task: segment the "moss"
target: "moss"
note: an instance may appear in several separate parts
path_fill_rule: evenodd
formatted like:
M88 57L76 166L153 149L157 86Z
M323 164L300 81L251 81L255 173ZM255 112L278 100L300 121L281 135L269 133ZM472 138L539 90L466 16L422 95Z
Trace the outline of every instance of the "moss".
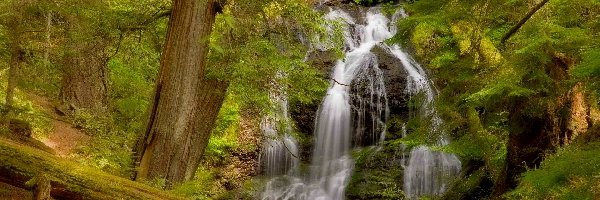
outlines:
M489 199L490 195L492 194L492 190L494 185L492 178L488 173L485 168L479 168L479 169L468 175L461 180L457 181L453 185L441 199Z
M346 188L347 197L351 199L404 199L404 194L402 188L403 177L402 168L400 165L400 158L395 151L390 148L385 148L381 149L377 147L367 148L354 152L353 156L356 160L355 169L347 189Z
M0 168L7 169L27 177L33 177L39 173L45 173L50 181L55 185L63 185L67 190L87 199L180 199L177 196L143 184L109 174L90 167L82 166L77 163L60 159L48 153L28 147L22 146L10 141L4 139L0 139Z
M196 173L196 177L192 180L182 184L174 188L173 192L191 199L252 199L249 185L252 175L255 174L256 162L258 155L258 147L260 143L259 134L257 115L248 114L246 110L242 110L240 106L238 97L229 92L224 104L221 108L218 118L216 127L213 131L201 163Z
M217 172L201 165L196 172L196 177L191 181L182 184L174 188L173 191L175 193L190 199L212 199L216 196L223 193L225 189L220 186L215 178Z
M531 170L523 174L518 187L514 191L510 192L504 196L508 199L596 199L600 198L600 156L600 143L595 143L580 145L572 145L560 150L555 154L543 161L539 169Z

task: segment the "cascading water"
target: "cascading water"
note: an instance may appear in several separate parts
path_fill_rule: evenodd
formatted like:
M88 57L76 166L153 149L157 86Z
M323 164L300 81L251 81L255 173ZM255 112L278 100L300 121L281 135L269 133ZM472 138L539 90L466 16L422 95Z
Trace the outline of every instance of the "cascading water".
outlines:
M403 185L404 194L409 198L416 198L423 195L438 195L442 194L447 190L448 183L451 178L457 176L461 169L461 163L457 156L449 153L433 151L426 146L419 146L411 150L408 162L405 166ZM430 131L439 131L439 127L443 122L432 105L435 97L435 92L426 74L420 65L410 56L397 45L388 45L384 43L380 45L394 56L401 60L404 70L408 73L406 89L410 95L423 94L424 98L419 110L426 111L420 114L432 117L431 122ZM449 139L442 135L437 141L437 145L444 146L449 144ZM398 12L393 17L405 17L406 15L402 12ZM390 30L395 34L397 28L393 25ZM402 131L406 131L404 126Z
M299 153L296 140L290 135L291 131L291 127L289 123L288 104L287 97L284 92L279 91L279 93L272 93L270 98L276 106L274 114L268 115L262 119L260 126L265 139L259 159L260 161L260 167L264 174L271 178L267 183L265 187L264 196L277 193L280 188L284 185L289 185L288 179L293 181L299 172ZM283 132L283 137L278 133ZM272 199L279 199L274 197Z
M450 179L459 173L461 169L461 163L457 156L453 154L442 152L436 152L423 145L412 149L410 155L408 162L405 166L403 185L404 194L409 198L417 198L423 195L438 195L443 194L446 190ZM420 115L431 116L431 122L430 131L439 131L439 127L443 122L432 105L435 97L435 93L433 88L422 67L397 45L393 45L381 44L384 48L396 57L400 59L404 68L408 73L406 91L413 96L420 93L424 94L424 99L419 109L426 111ZM449 144L449 139L442 135L437 141L437 145L444 146ZM405 15L402 11L393 15L396 17ZM395 33L396 27L392 26L391 30ZM403 126L403 135L406 130Z
M379 43L390 37L387 17L377 12L368 12L367 25L357 25L354 19L348 14L341 10L331 10L325 18L329 20L340 20L345 25L343 34L345 41L346 56L343 60L339 60L333 70L331 77L331 85L319 109L315 124L315 143L309 177L287 175L274 178L267 184L267 189L262 195L262 199L316 199L329 200L344 199L344 191L354 166L354 162L349 154L351 149L353 132L360 136L368 133L370 139L376 142L381 140L385 132L385 121L388 111L382 72L378 67L377 58L370 50ZM372 131L365 133L364 126L359 124L353 131L352 116L353 106L357 115L355 120L362 124L370 124ZM352 106L351 96L355 97L357 104ZM327 48L322 45L316 48Z
M288 122L289 120L287 108L287 99L285 95L271 95L271 100L274 101L277 106L275 114L264 117L261 122L261 130L265 138L259 160L261 160L261 168L267 176L276 176L286 174L295 174L298 168L299 160L297 157L298 153L297 143L294 138L290 136L291 128ZM278 132L284 132L283 136L279 136Z
M355 164L349 154L353 144L364 145L380 144L384 139L389 111L383 73L379 67L378 57L371 51L376 45L400 60L403 68L408 73L406 91L411 95L424 94L425 98L422 107L425 115L432 116L432 129L436 130L442 122L430 105L434 101L435 93L423 69L405 52L397 45L388 45L383 42L395 35L396 28L378 8L370 8L364 15L364 24L359 23L347 13L340 9L334 8L324 17L328 20L342 21L344 41L345 58L337 62L331 74L331 85L319 109L315 122L315 142L309 176L298 174L298 157L288 157L290 150L298 152L292 138L284 135L283 140L266 142L265 161L268 174L271 178L262 194L262 199L312 199L333 200L345 198L345 189ZM460 170L460 162L456 156L448 153L434 152L423 146L411 150L409 160L405 165L404 187L407 197L412 198L427 194L435 195L443 193L446 189L445 177L456 175ZM275 131L263 127L266 135L277 135ZM329 48L324 44L319 44L314 47L323 50ZM438 144L443 145L449 143L447 139L441 138ZM397 12L392 19L403 16L404 12ZM369 141L356 141L365 138Z

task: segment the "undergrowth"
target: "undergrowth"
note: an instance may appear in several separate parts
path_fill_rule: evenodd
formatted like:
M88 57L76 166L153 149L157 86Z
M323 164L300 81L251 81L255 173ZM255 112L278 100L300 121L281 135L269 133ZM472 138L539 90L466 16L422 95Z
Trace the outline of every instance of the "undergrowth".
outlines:
M542 163L539 169L531 169L523 174L519 185L517 189L505 195L506 199L596 199L600 198L600 156L600 142L590 143L591 144L580 145L574 144L561 149L555 154L545 159Z

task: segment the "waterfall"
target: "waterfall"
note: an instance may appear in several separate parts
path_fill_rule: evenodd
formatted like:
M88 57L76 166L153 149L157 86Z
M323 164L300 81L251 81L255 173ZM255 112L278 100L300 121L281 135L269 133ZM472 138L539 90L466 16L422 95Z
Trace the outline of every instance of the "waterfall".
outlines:
M262 118L260 125L261 130L265 138L259 158L260 167L262 172L266 175L271 178L267 183L265 189L265 194L270 194L277 190L281 184L286 184L287 177L293 177L299 174L299 150L296 140L290 135L292 130L290 123L288 108L288 100L285 88L276 83L271 83L277 90L270 92L270 99L275 107L272 112ZM278 73L278 76L285 76L284 74Z
M459 174L461 167L461 163L457 156L449 153L433 151L426 146L422 145L411 150L408 162L405 166L403 185L403 189L406 196L413 199L423 195L442 195L446 190L450 179ZM384 43L380 45L393 55L400 59L404 68L408 73L406 91L413 96L420 93L424 94L424 99L419 109L426 111L422 115L431 116L430 132L439 131L440 127L443 122L441 118L438 116L433 104L435 96L435 92L426 74L421 66L398 45L388 45ZM442 146L448 145L450 142L446 136L442 135L437 139L437 145ZM402 11L395 14L394 17L402 17L406 16ZM391 30L395 33L396 27L392 26ZM405 134L405 127L403 127L403 137Z
M275 101L275 105L277 105L276 113L272 115L268 115L261 120L260 127L262 132L265 137L261 154L259 156L261 170L267 175L271 177L286 174L294 174L297 172L299 163L297 143L295 139L290 135L291 127L289 124L289 116L287 110L287 97L271 95L271 100ZM283 131L282 135L278 134Z
M266 200L308 199L337 200L345 199L345 190L354 167L354 161L350 155L351 148L356 145L370 145L381 144L385 137L387 120L389 111L383 72L379 67L378 58L371 50L377 46L400 60L403 68L408 73L406 92L412 95L424 94L425 98L421 108L427 116L432 116L432 130L436 130L443 123L432 106L435 96L435 92L424 70L399 45L389 45L383 42L396 34L396 28L378 8L371 8L364 12L361 20L357 20L343 10L336 8L330 8L325 20L341 22L345 57L337 61L331 73L330 87L319 108L315 121L315 140L309 174L299 174L297 157L288 157L287 147L293 146L293 151L298 152L292 138L284 134L283 140L266 142L265 161L268 169L266 173L270 178L264 191L261 195L261 199ZM446 189L445 177L456 175L460 169L460 162L456 156L448 153L434 152L424 145L411 150L410 157L402 164L405 169L404 186L405 192L410 199L426 194L437 195L443 193ZM317 44L312 47L319 50L331 49L331 44ZM399 17L405 17L401 10L392 16L392 21ZM266 135L278 135L268 128L262 128ZM441 138L438 145L448 144L449 140ZM406 128L402 128L404 136Z

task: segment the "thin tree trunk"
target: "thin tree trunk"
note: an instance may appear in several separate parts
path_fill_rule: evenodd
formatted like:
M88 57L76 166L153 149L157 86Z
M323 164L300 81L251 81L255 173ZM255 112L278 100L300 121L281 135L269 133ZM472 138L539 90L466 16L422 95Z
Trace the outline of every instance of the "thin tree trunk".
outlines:
M548 0L543 0L539 3L526 14L522 19L505 34L501 39L501 44L503 44L519 30L531 17L545 5L550 1Z
M12 44L11 57L11 62L8 71L8 84L6 94L4 116L4 127L9 128L10 126L10 121L12 117L13 105L15 89L16 89L17 74L16 72L21 62L21 56L22 58L20 47L16 44Z
M163 178L167 180L167 186L193 178L215 123L218 112L223 102L228 83L222 81L211 79L205 77L206 59L208 52L208 41L216 15L220 11L221 1L213 0L204 1L190 0L175 0L169 23L169 28L161 62L161 66L146 132L144 136L140 138L136 147L138 170L135 178L139 180L148 179Z
M10 48L11 60L9 65L8 74L8 87L7 85L5 104L3 116L3 124L5 128L9 129L10 125L10 121L12 117L14 95L16 87L17 77L17 71L21 64L24 58L24 53L21 47L21 21L20 16L15 15L15 17L10 21L8 26L10 31Z
M47 13L46 30L46 40L44 56L44 63L46 67L48 67L50 63L49 61L49 57L51 45L51 34L52 18L52 14L50 11Z

